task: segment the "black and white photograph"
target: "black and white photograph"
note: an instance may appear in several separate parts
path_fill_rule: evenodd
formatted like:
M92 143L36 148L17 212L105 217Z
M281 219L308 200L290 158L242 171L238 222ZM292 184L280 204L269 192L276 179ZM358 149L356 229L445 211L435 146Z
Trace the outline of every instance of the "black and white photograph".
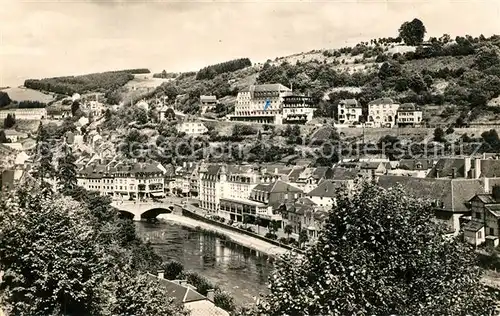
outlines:
M500 0L0 0L0 257L0 316L496 316L500 312Z

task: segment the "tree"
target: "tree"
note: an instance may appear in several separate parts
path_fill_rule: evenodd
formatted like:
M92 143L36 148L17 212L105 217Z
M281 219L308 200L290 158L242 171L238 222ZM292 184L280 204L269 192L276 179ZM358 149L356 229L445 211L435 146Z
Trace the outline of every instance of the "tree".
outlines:
M52 149L49 142L49 137L48 133L42 124L40 123L37 134L36 143L36 149L35 162L33 170L33 176L41 182L43 190L50 190L50 186L46 179L52 179L55 173L55 169L52 162L53 156Z
M403 40L406 45L412 46L416 46L422 43L426 32L426 28L421 20L415 18L410 22L405 22L400 26L399 31L399 35Z
M0 92L0 108L6 107L5 106L10 104L12 101L9 96L8 93L1 91Z
M344 191L337 196L337 202L328 216L324 228L320 232L317 243L306 251L305 256L287 255L277 262L274 274L269 280L270 293L259 306L259 313L267 315L468 315L491 315L496 305L492 297L480 283L482 272L476 264L476 255L469 246L459 239L445 237L447 229L435 222L431 203L410 196L400 187L384 189L373 183L360 183L349 192Z
M299 239L298 237L299 246L302 247L304 243L308 242L309 240L307 230L303 229L299 232Z
M284 233L287 234L288 240L290 237L290 235L293 231L293 227L289 224L287 224L284 228Z
M4 128L8 129L13 127L14 125L15 127L16 121L15 116L9 113L5 119L4 120L4 124L3 122Z
M77 168L75 164L76 160L75 156L73 155L71 147L65 144L62 149L65 154L58 159L58 165L57 176L59 191L60 192L65 195L71 195L74 191L77 186Z
M90 209L90 204L77 202L71 198L55 194L45 196L38 193L42 188L28 177L16 190L5 198L0 199L0 224L2 228L0 242L0 265L5 273L0 288L2 304L11 315L66 315L70 316L93 315L184 315L183 307L173 304L166 291L154 280L149 280L144 271L135 268L137 259L143 257L144 253L135 254L137 240L124 244L120 243L121 230L113 220L108 220L105 225L94 218L94 209Z
M182 263L179 262L174 260L169 260L171 261L165 262L162 264L162 268L165 274L165 278L172 280L179 278L180 275L184 272L184 268L182 264Z
M80 110L80 102L78 100L74 100L71 106L72 117L73 115L73 117L77 116L77 115Z
M434 141L440 142L444 142L445 140L444 135L445 137L445 133L442 128L439 127L434 130Z
M10 141L6 136L5 132L6 131L2 130L0 132L0 143L9 143Z

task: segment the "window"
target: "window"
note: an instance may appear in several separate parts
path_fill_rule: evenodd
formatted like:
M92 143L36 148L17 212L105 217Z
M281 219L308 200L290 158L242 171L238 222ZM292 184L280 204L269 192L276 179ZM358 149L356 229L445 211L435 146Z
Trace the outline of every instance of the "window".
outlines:
M489 231L490 235L494 235L494 228L490 228Z
M477 219L481 219L481 213L477 212L476 213L476 217Z
M478 239L481 239L482 237L482 232L480 231L478 231L477 235Z

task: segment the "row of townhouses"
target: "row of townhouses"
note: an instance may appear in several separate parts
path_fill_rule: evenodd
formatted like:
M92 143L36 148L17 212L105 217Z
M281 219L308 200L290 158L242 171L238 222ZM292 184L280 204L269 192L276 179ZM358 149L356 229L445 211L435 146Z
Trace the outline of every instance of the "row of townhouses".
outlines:
M409 126L418 126L422 124L422 110L413 103L398 104L389 98L379 98L368 103L368 116L366 122L366 126L379 127L391 127L396 126L400 127ZM338 109L338 120L340 124L351 125L361 123L364 117L363 113L363 109L360 103L354 99L347 99L339 102Z

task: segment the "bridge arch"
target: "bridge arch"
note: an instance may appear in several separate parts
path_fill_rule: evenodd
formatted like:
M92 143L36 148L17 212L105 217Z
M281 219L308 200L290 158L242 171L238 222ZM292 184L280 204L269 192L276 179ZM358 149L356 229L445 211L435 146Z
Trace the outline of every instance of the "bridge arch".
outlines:
M135 218L135 214L126 210L119 210L119 215L117 215L121 218L133 220Z
M161 214L165 214L172 213L173 211L173 206L168 206L170 207L158 207L149 209L144 212L140 215L141 219L151 219L155 218L159 215Z

